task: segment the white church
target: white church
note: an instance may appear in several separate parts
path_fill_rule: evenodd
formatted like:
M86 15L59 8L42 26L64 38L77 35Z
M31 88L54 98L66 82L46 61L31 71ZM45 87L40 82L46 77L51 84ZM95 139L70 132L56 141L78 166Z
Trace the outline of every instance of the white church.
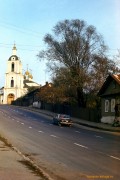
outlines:
M37 83L33 81L33 79L32 75L28 70L23 74L22 64L20 59L17 55L17 51L15 43L12 50L12 54L7 61L7 69L5 75L5 83L4 87L0 89L0 104L11 104L11 102L22 96L24 96L26 94L29 87L39 87L41 86Z

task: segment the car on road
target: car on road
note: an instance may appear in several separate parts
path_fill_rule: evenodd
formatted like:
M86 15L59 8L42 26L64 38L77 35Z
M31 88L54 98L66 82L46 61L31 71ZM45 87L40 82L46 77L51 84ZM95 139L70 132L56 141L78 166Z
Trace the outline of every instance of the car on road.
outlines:
M56 114L53 118L53 124L56 124L60 126L64 125L68 126L71 126L73 123L70 116L65 114Z

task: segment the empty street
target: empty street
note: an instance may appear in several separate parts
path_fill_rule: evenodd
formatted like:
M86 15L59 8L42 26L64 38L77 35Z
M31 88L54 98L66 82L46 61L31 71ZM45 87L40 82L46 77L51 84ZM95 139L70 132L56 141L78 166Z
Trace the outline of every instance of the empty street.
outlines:
M19 107L7 105L0 105L0 134L6 138L10 143L26 156L33 160L35 163L55 180L68 180L91 179L111 179L120 180L120 138L119 134L112 133L108 132L104 132L99 130L94 130L80 126L74 124L72 127L68 127L53 125L51 117Z

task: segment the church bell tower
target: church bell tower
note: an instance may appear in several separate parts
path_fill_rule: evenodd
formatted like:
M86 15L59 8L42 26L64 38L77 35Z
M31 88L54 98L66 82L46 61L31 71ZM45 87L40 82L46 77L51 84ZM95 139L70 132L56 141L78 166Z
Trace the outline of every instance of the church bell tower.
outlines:
M11 104L11 102L22 96L24 94L23 85L23 78L22 69L22 65L21 61L17 55L17 49L15 43L12 50L12 54L9 58L7 62L7 68L5 76L5 80L4 93L4 98L3 103L6 104Z

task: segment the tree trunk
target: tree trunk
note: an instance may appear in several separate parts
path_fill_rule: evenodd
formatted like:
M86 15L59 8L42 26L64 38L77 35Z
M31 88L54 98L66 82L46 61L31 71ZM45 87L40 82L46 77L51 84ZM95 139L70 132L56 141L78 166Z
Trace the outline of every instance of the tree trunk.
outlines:
M86 107L85 97L84 96L83 89L79 87L77 89L77 93L78 105L81 107Z

